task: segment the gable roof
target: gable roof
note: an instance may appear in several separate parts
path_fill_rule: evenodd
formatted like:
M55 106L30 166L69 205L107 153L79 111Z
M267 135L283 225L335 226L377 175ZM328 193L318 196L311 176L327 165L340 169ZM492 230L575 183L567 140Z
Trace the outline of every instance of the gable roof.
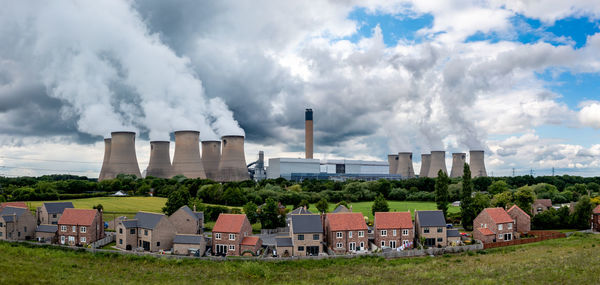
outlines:
M137 221L137 223L136 227L147 229L154 229L156 226L165 215L157 213L143 212L138 212L135 217Z
M288 237L279 237L275 238L276 242L276 246L281 247L293 247L292 239Z
M199 220L202 216L203 218L203 213L200 212L200 213L195 212L186 205L183 206L179 208L181 209L178 210L182 210L190 216L196 220ZM201 215L198 215L199 214Z
M533 204L534 205L539 204L549 208L550 207L552 207L552 204L551 199L536 199Z
M475 230L477 230L484 235L488 236L489 235L496 235L488 228L478 228Z
M340 206L336 207L332 213L346 213L351 211L348 208L343 205L338 205Z
M411 213L407 211L408 212L376 212L374 217L375 219L375 227L379 229L400 228L406 229L407 228L412 228L413 226L412 218Z
M461 236L458 230L454 229L448 229L447 232L447 237L459 237Z
M498 208L487 208L482 211L485 211L490 216L494 223L498 224L507 223L511 223L515 221L508 214L504 208L496 207Z
M257 244L260 238L256 236L247 236L246 238L245 236L241 243L241 245L248 245L253 246Z
M58 224L75 225L82 225L91 226L95 218L98 213L98 211L94 209L82 209L66 208L58 222Z
M7 206L9 207L5 207L0 211L0 215L5 222L14 222L14 216L20 217L28 211L28 208L14 207Z
M528 216L529 218L530 216L530 215L524 211L519 207L517 205L513 205L507 212L510 216L510 213L515 212L520 212Z
M28 208L25 202L5 202L0 204L0 210L1 210L5 207L15 207L24 208Z
M596 214L600 214L600 205L599 205L593 209L593 213Z
M222 212L219 216L213 228L213 232L237 233L241 232L245 220L247 219L245 214L223 214Z
M334 213L325 215L327 220L329 224L329 228L331 231L348 230L366 230L368 229L365 222L364 217L361 213Z
M201 235L191 235L177 234L174 239L172 243L185 244L200 244L204 241L204 237Z
M291 215L292 229L293 233L322 233L323 229L321 220L320 215Z
M38 226L36 230L38 232L55 233L58 231L58 226L56 225L46 224L42 224Z
M446 225L446 221L444 217L443 212L440 210L437 210L433 211L416 211L415 216L415 221L418 217L420 227L445 227Z
M43 205L46 209L49 214L58 214L63 213L63 211L67 208L74 208L72 202L52 202L50 203L43 203Z
M298 207L289 213L288 215L303 214L313 214L313 213L303 207Z
M129 220L123 220L122 223L123 224L125 228L137 228L137 219L131 219Z

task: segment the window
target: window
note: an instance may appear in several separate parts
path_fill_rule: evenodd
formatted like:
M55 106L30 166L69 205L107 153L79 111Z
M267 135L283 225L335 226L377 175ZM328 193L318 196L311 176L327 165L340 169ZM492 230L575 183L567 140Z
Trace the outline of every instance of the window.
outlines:
M144 235L147 236L148 234L148 230L144 230Z
M304 240L304 235L303 234L299 234L298 236L298 240Z
M119 234L123 234L123 229L121 228L119 228Z
M76 226L72 226L72 232L76 232L77 230L76 229L77 227Z
M67 230L67 226L63 226L65 225L61 226L61 232L66 232Z
M69 236L68 239L69 242L74 242L75 241L75 237L73 236Z
M352 230L351 232L350 230L348 233L348 238L352 238L353 234Z
M215 239L220 240L221 238L221 234L220 233L216 233L215 235Z
M483 224L483 227L486 228L487 228L487 224Z
M119 244L123 244L123 240L121 239L119 239Z
M3 223L1 221L0 223L0 227L3 227Z
M387 236L387 230L381 230L381 236Z
M337 243L336 246L336 248L342 248L343 247L342 243Z
M336 232L336 237L338 238L342 238L343 236L342 232Z
M24 232L27 232L27 227L25 226L24 228Z
M364 231L358 231L358 237L364 237Z
M409 230L407 229L403 229L402 232L403 237L404 236L408 236L409 234Z
M156 246L158 246L156 247L160 246L160 242L157 242Z
M502 234L498 234L498 239L503 239L503 235Z
M443 238L437 238L437 242L443 242Z
M443 232L443 228L442 227L438 227L437 230L438 233L442 233Z
M86 243L86 237L81 237L80 240L81 243Z
M391 248L395 249L396 247L396 241L394 240L389 242Z
M135 229L130 229L130 234L135 234Z
M57 218L57 214L53 214L52 217L53 218Z
M393 231L393 236L397 236L397 231L395 228Z
M1 238L3 233L1 232L0 232L0 236Z
M86 233L87 230L85 226L81 226L83 227L80 227L80 232L82 233Z
M61 244L64 244L65 242L65 236L61 236Z
M512 223L508 223L507 226L508 229L512 229Z
M498 224L498 230L503 230L503 225L502 224Z
M480 228L483 228L484 226L484 224L482 222L480 225Z
M381 241L381 245L382 247L385 246L385 241Z
M18 232L18 235L16 236L20 237L21 236L21 232Z
M298 246L298 251L304 251L304 246Z
M356 249L356 244L355 242L351 242L350 244L349 242L349 250L351 251L355 251Z
M313 234L313 240L319 240L320 239L320 235L318 234Z
M408 240L402 240L402 244L406 246L407 245L411 242Z
M235 240L236 236L235 238L235 234L229 234L229 240Z
M235 245L229 245L229 249L230 251L234 251L235 249Z
M425 233L429 233L429 228L423 228L423 232Z

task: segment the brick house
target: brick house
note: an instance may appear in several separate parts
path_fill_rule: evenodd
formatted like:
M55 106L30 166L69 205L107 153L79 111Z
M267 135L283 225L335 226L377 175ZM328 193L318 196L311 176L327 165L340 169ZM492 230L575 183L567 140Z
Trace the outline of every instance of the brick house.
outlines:
M257 255L262 246L262 239L257 236L246 236L242 241L240 245L240 249L242 257L243 256L252 256Z
M5 206L0 212L0 240L23 240L32 239L35 235L35 231L36 223L35 218L27 208Z
M173 244L173 254L182 255L189 255L191 251L197 251L198 256L203 256L206 249L206 241L203 235L187 234L178 234L174 237Z
M352 253L360 251L368 251L368 238L367 233L368 229L363 216L362 213L355 213L349 212L347 213L330 213L325 216L324 230L326 237L328 246L334 253L339 254Z
M550 199L536 199L532 205L532 212L534 216L551 208L552 208L552 203Z
M57 224L62 215L64 210L68 208L74 208L72 202L53 202L51 203L45 203L40 207L37 208L37 224Z
M591 220L592 226L592 230L595 231L600 232L600 205L599 205L593 209L592 214L592 222Z
M305 214L290 215L290 236L292 244L292 251L290 251L290 255L295 256L317 256L322 252L323 236L323 227L320 215Z
M58 226L56 225L50 225L45 224L41 225L38 225L36 229L35 236L36 240L39 242L49 243L53 244L58 242Z
M2 202L4 203L0 203L0 211L5 207L11 207L24 208L28 208L28 207L25 202Z
M446 221L442 211L415 211L415 224L416 238L421 244L421 239L424 239L423 243L424 246L435 247L444 247L448 245L447 237Z
M213 228L212 235L212 252L216 255L236 256L240 256L242 252L241 249L241 244L244 239L252 234L252 227L245 214L220 214Z
M165 215L157 213L142 212L138 212L133 219L118 220L116 227L116 245L118 249L131 250L135 248L139 248L145 251L155 252L161 250L170 250L173 245L173 241L176 234L176 228Z
M518 205L513 205L507 212L509 216L513 219L515 223L515 227L514 231L517 233L524 234L528 233L531 229L531 218L529 214L528 214L517 206Z
M515 235L515 226L514 219L502 208L486 208L474 219L473 226L474 229L473 234L473 238L481 241L485 243L504 241L511 241Z
M293 245L292 238L290 237L276 237L275 239L276 247L276 251L279 257L289 257L293 255L293 250L294 246Z
M414 227L411 214L410 212L376 212L374 218L375 218L374 225L374 233L375 245L380 247L386 246L394 249L403 246L403 248L412 248L415 235L414 231Z
M203 228L204 216L202 212L193 211L187 206L183 206L180 208L168 218L170 222L174 225L178 234L200 234L203 232Z
M74 245L87 245L105 237L104 230L104 225L101 212L94 209L83 209L65 208L58 222L58 227L59 243L73 246Z

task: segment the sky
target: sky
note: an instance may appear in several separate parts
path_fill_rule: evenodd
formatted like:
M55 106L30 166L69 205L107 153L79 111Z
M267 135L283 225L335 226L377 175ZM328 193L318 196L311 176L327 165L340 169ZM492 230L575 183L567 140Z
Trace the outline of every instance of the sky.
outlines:
M259 150L265 150L265 157L304 157L304 108L314 109L315 157L375 160L385 161L390 153L413 151L416 172L420 167L420 154L442 149L447 152L447 167L451 167L451 153L485 149L488 174L492 176L569 174L595 177L600 171L600 1L517 1L513 0L403 1L378 0L316 1L233 0L211 1L183 0L163 1L157 0L55 1L49 2L0 0L0 131L0 175L15 176L66 173L98 177L103 157L103 139L113 131L137 131L137 155L142 171L148 164L150 140L173 140L173 130L198 129L202 140L218 139L222 135L246 135L246 162L256 161Z

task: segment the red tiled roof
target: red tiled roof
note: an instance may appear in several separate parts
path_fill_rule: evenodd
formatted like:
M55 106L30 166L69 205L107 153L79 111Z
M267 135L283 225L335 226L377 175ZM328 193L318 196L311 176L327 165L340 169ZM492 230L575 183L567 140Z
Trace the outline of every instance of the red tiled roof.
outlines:
M253 236L247 236L249 237L244 237L244 238L241 243L241 245L248 245L253 246L257 244L259 240L259 237Z
M488 235L495 235L490 229L486 228L477 228L478 231L482 233L482 234L487 236Z
M529 218L529 214L528 214L519 207L516 205L514 205L506 212L509 213L513 211L519 211L528 216Z
M243 224L246 219L246 214L220 214L213 228L213 232L237 233L241 232Z
M375 227L378 229L383 229L402 228L404 229L413 227L411 212L375 212Z
M73 225L82 225L91 226L95 218L98 211L93 209L84 209L66 208L58 222L58 224Z
M492 219L494 223L498 224L514 222L514 221L503 208L488 208L484 209L490 216Z
M536 204L540 204L544 206L549 208L552 207L552 203L550 199L536 199L533 204L535 205Z
M331 231L348 230L368 230L362 213L333 213L331 214L327 214L326 218L329 222L329 228Z
M0 209L1 209L8 206L12 207L27 208L27 206L25 202L5 202L0 204Z
M599 205L593 209L593 213L596 214L600 214L600 205Z

